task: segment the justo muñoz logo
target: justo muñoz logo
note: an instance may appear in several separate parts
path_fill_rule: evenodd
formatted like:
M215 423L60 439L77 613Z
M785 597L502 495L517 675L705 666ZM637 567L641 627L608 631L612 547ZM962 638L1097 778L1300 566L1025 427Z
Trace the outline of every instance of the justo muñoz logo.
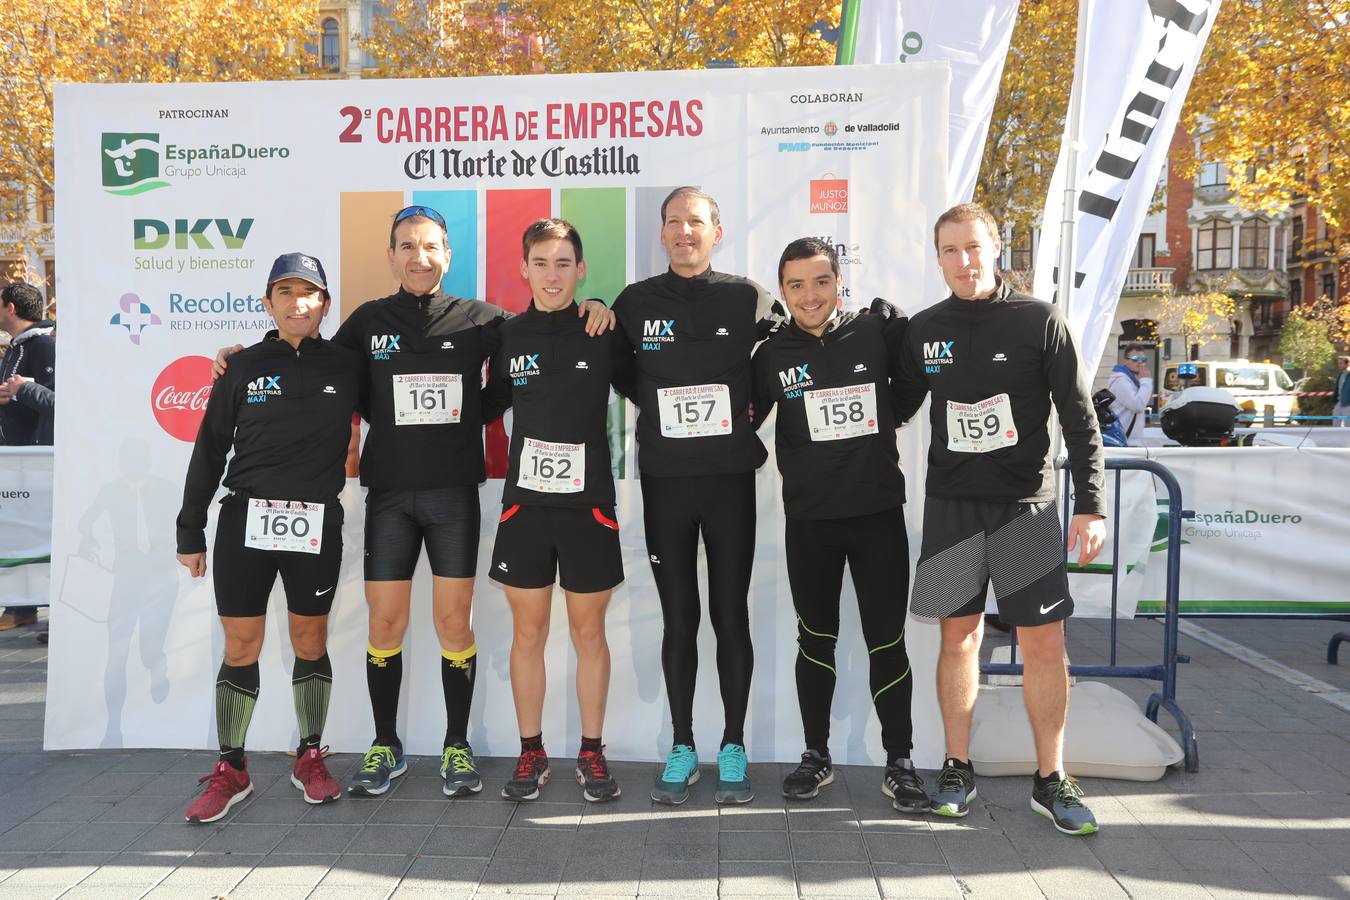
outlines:
M176 360L163 369L155 381L150 396L152 411L159 425L171 436L185 442L194 442L206 409L211 390L211 360L201 356L187 356Z

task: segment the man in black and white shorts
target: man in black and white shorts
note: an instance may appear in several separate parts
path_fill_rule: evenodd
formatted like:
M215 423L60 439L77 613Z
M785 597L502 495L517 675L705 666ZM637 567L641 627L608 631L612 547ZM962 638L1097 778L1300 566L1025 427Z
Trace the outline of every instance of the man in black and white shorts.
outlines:
M952 295L912 317L903 345L899 419L910 419L931 391L931 437L921 555L914 576L911 612L943 620L937 676L947 754L931 807L939 815L965 817L976 790L969 754L971 721L978 690L979 649L986 591L992 583L1002 620L1017 627L1025 668L1024 693L1039 761L1030 805L1066 834L1091 834L1098 828L1077 784L1063 773L1062 747L1068 695L1063 622L1073 611L1059 521L1048 422L1053 401L1066 442L1074 490L1068 549L1079 548L1079 564L1093 560L1103 544L1105 503L1102 442L1074 338L1059 308L1011 290L995 274L1000 246L995 218L977 204L962 204L941 214L934 228L938 259Z

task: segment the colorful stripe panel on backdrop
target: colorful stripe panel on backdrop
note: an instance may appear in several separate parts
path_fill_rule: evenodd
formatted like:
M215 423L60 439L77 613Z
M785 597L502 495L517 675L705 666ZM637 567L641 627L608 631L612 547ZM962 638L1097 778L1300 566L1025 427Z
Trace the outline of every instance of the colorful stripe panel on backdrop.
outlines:
M585 280L578 288L578 299L600 299L610 306L627 283L627 266L628 230L625 188L572 188L560 190L560 216L573 224L581 234L587 271ZM624 478L626 469L626 400L612 394L608 412L608 431L612 471L615 478Z
M449 295L470 298L476 297L478 292L478 213L477 192L473 190L450 191L414 191L411 196L411 205L426 205L441 213L445 219L451 256L450 265L442 281L442 288Z
M344 321L356 307L368 300L387 296L398 287L391 275L387 259L389 228L394 215L404 206L404 194L400 191L380 192L345 192L340 195L340 250L338 292L340 318Z

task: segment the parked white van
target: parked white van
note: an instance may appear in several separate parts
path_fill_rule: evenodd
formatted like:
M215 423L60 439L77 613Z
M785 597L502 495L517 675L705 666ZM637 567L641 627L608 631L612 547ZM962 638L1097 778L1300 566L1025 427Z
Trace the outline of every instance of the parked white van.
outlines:
M1217 387L1231 392L1241 409L1241 415L1255 414L1256 420L1242 419L1239 424L1261 425L1263 416L1270 415L1277 421L1286 422L1300 411L1294 383L1282 368L1271 363L1236 360L1201 360L1188 363L1169 363L1164 367L1159 400L1163 406L1186 387ZM1178 373L1179 365L1193 365L1197 376L1184 383Z

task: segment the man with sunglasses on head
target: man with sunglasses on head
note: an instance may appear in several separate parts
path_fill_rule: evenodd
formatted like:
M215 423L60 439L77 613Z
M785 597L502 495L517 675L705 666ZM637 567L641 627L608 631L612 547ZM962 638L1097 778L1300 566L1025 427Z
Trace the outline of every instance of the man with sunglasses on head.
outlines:
M477 794L483 787L467 734L476 670L476 649L471 614L480 525L478 487L485 479L480 392L482 368L495 336L483 327L508 314L497 305L447 295L441 284L452 260L445 220L432 206L414 205L397 212L391 224L387 261L400 286L393 295L363 303L342 324L332 341L360 352L363 412L370 425L361 457L361 483L367 487L364 572L369 621L366 673L375 729L374 742L347 788L354 795L381 795L407 767L396 726L402 678L402 646L408 623L413 573L424 544L431 570L433 622L442 652L441 673L447 721L440 771L446 797ZM612 326L613 317L602 303L585 303L579 310L592 334Z
M1134 443L1142 436L1146 418L1146 411L1153 394L1153 381L1148 364L1149 358L1143 347L1131 346L1125 349L1123 362L1113 368L1107 387L1115 399L1110 408L1120 425L1127 444Z

